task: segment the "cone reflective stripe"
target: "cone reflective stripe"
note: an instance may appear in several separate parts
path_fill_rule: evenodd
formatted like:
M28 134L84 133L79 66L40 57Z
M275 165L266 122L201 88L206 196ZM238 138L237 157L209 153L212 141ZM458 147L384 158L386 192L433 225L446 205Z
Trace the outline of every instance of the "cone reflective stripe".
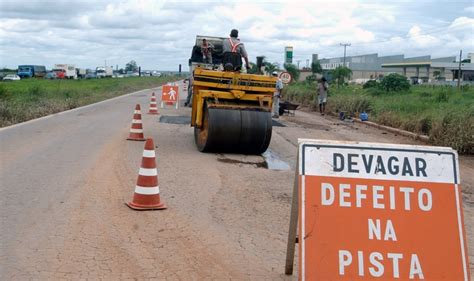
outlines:
M158 172L156 166L156 164L153 139L149 138L146 141L142 159L142 161L135 189L133 200L126 204L131 208L137 210L151 210L166 209L165 203L161 201L158 180Z
M158 111L156 100L155 94L153 91L150 103L149 111L148 114L157 115L159 114Z
M128 136L127 140L144 141L145 141L142 124L141 115L141 111L139 103L138 105L137 103L134 113L132 121L132 125L131 125L129 137Z

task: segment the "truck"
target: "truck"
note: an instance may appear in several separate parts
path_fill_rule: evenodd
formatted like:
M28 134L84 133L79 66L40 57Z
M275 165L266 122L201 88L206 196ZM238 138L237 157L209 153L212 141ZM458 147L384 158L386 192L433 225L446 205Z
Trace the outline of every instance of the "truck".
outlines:
M73 64L55 64L54 67L53 71L58 72L61 70L65 71L64 72L64 78L69 79L77 79L77 75L75 65Z
M76 71L77 77L82 79L85 78L86 74L87 74L86 69L82 68L76 68Z
M19 65L18 68L17 75L21 77L22 78L30 78L34 77L43 78L46 74L46 70L45 66L39 65Z
M111 66L106 66L102 67L98 67L96 68L96 72L97 78L101 78L112 77L113 75L113 67Z
M198 36L195 42L189 62L190 70L192 74L191 78L192 104L191 125L194 129L194 136L197 149L202 152L216 152L221 153L226 152L248 154L260 154L266 151L270 143L272 132L272 120L271 116L273 97L277 81L276 77L253 74L241 73L238 66L239 58L241 63L241 57L238 53L222 54L224 37ZM200 48L204 39L214 45L212 64L203 62ZM232 55L239 56L236 58L227 59Z

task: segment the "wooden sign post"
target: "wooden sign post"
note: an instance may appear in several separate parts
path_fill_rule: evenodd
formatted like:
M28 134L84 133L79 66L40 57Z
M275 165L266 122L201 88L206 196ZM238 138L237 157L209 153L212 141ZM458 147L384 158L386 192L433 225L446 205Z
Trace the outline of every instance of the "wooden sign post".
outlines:
M423 280L470 281L470 276L466 240L463 219L458 160L457 152L450 148L366 143L355 143L315 140L299 140L297 179L299 184L295 187L291 217L285 273L292 274L297 217L299 217L299 280ZM294 199L297 193L299 200Z

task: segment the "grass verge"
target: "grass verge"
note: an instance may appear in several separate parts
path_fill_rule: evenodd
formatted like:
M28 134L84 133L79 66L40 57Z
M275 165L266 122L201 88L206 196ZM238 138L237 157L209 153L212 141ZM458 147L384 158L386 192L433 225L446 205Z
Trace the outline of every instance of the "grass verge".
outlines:
M164 83L180 79L175 76L166 76L164 77L133 77L112 79L68 80L57 80L27 79L19 81L9 82L0 82L0 127L4 127L48 115L82 106L108 99L138 90L160 86Z
M462 154L474 154L474 87L465 87L459 91L451 87L413 86L408 91L394 92L385 92L375 88L364 89L359 86L350 86L338 88L330 86L328 101L328 110L335 112L344 111L357 116L362 111L368 112L370 120L380 124L402 129L416 133L428 135L431 143L435 145L452 147ZM314 111L317 107L316 85L304 82L290 85L284 91L283 95L285 99L309 106Z

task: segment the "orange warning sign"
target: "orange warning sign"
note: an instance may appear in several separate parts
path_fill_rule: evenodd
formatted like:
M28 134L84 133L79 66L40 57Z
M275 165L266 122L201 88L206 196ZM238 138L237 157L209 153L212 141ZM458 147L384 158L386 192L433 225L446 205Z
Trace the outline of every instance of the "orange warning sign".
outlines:
M162 94L162 102L166 102L175 103L178 101L178 96L179 90L178 86L170 85L163 85Z
M445 148L399 145L337 142L313 140L299 140L299 268L300 280L465 280L470 280L466 239L463 220L458 161L457 153L453 149Z

